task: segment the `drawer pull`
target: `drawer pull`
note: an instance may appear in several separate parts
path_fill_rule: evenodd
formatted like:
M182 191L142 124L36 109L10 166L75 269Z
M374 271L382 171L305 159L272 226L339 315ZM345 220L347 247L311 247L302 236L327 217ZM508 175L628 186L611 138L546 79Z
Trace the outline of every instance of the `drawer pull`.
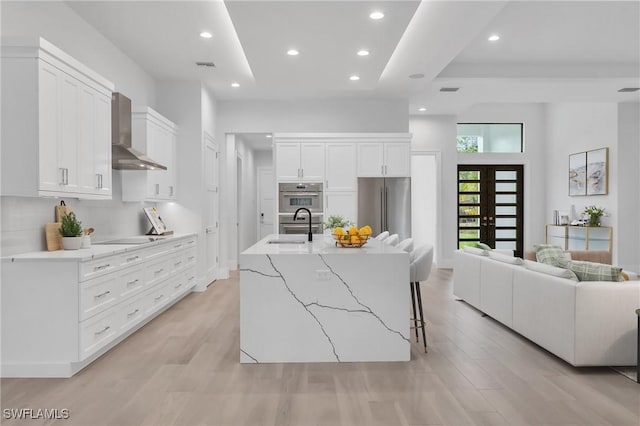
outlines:
M195 278L196 277L192 276L188 278L188 282L189 282L195 279Z
M131 262L139 259L139 256L135 255L137 256L130 257L126 259L126 262Z
M162 294L158 296L153 300L157 302L158 301L162 299L163 297L164 299L164 294Z
M181 283L178 284L173 287L176 289L180 288L183 284Z
M165 270L162 268L160 269L155 271L154 274L156 275L160 274Z
M103 270L111 266L110 264L104 264L106 265L96 266L94 267L94 271L98 271Z
M178 244L174 245L175 250L176 249L180 249L178 248L182 247L182 244Z
M100 335L104 333L105 332L110 329L110 326L105 326L102 330L98 331L97 331L93 334L97 335Z
M189 258L188 256L188 261L191 261L195 259L195 256L190 256Z
M174 265L175 266L177 267L182 264L182 261L177 261L179 262L175 262Z
M105 292L98 294L94 296L95 299L99 299L111 293L110 291L105 291Z
M128 318L133 316L139 312L139 309L135 309L135 310L127 314L127 316Z
M127 282L127 284L126 282L127 286L130 286L135 284L140 281L138 280L140 279L135 279L135 280Z

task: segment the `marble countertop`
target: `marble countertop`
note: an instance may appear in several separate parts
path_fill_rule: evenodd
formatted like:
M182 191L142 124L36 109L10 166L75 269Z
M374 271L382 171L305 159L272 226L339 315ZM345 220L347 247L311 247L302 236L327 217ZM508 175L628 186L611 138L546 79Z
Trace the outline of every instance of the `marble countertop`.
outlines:
M314 234L312 243L307 242L307 235L275 234L270 234L241 253L241 255L264 255L287 254L330 254L351 255L374 254L406 254L406 252L377 240L370 238L364 246L359 248L336 247L334 238L330 235ZM284 241L299 241L298 244L285 243L275 244L268 242L273 240Z
M41 251L17 254L1 258L3 262L27 261L86 261L114 255L122 253L126 253L159 245L167 242L185 238L196 235L197 234L175 234L162 237L156 240L140 244L106 244L99 242L94 242L91 247L83 249L73 250Z

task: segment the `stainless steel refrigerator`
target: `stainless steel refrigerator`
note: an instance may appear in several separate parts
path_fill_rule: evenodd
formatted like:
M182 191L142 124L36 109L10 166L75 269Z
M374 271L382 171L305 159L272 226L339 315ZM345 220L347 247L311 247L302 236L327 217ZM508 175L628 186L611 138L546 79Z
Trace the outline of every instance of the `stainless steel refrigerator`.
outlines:
M401 240L411 237L411 187L410 178L358 178L358 226L371 225L374 236L384 231L389 231L390 234L398 234Z

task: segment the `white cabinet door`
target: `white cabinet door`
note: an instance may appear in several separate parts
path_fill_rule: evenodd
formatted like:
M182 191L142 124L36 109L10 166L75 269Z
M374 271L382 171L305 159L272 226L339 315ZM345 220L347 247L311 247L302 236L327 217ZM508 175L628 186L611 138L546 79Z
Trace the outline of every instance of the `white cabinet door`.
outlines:
M94 173L95 169L94 164L95 142L96 130L95 126L96 104L97 92L82 83L79 91L78 148L78 161L77 165L78 185L78 191L87 194L95 193L98 183Z
M324 180L325 164L325 147L324 143L300 143L300 159L301 177L303 181L309 181L320 182Z
M59 93L60 87L59 82L61 71L45 62L39 61L38 79L39 101L38 109L39 123L39 191L61 191L62 174L58 160L58 144L59 132L58 107L60 98Z
M358 143L358 177L381 177L384 173L384 144L376 142L368 143Z
M165 150L167 171L166 172L167 196L167 200L176 200L176 170L177 162L176 153L177 155L176 144L177 140L176 135L170 132L166 132L166 143Z
M58 156L59 166L62 170L63 175L62 183L64 192L78 192L78 144L79 122L78 112L79 102L80 82L74 78L62 72L60 95L60 108L59 110L60 130L58 142Z
M94 166L96 185L96 193L106 198L110 199L112 195L112 186L111 125L111 97L99 93L96 98L94 122L95 123L94 150Z
M327 192L325 195L325 200L324 217L325 219L332 215L339 215L346 219L356 223L357 221L357 192Z
M384 166L385 176L392 177L407 177L411 176L411 160L410 143L384 143Z
M357 159L356 147L354 143L326 143L326 149L325 182L324 191L355 191L357 186L356 169Z
M146 121L146 155L155 161L161 164L164 157L164 151L162 141L162 130L158 125L150 121ZM147 174L147 198L151 200L157 200L162 199L162 187L165 175L163 170L151 170L146 172Z
M297 181L301 179L300 162L300 143L276 143L276 167L277 179L281 181Z

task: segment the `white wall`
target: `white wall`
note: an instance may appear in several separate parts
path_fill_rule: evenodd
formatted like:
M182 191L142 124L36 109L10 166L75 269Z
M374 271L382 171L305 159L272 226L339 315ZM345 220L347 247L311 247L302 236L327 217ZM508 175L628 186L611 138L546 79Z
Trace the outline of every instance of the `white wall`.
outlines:
M237 136L236 137L238 155L242 158L242 179L240 191L242 211L239 212L239 227L240 231L239 248L240 252L254 244L257 240L257 236L258 232L257 227L257 168L255 158L255 151L247 147L241 137Z
M614 241L613 260L616 264L619 254L619 221L622 213L618 207L618 190L621 174L629 172L621 169L618 161L620 153L618 149L618 105L614 103L566 103L549 105L547 113L548 133L548 140L544 163L546 167L546 203L545 218L550 223L553 209L569 210L573 204L576 213L580 215L586 205L594 205L605 208L610 215L602 220L603 225L613 226L613 237ZM568 196L568 163L570 154L596 149L609 147L609 195L585 196Z
M222 261L230 268L236 268L235 256L237 252L236 219L236 159L235 155L236 143L234 134L239 133L306 132L405 132L409 130L408 115L408 102L403 100L347 100L235 101L219 101L217 105L216 140L225 141L221 179L221 205L230 207L221 209L221 251Z
M134 62L89 25L64 3L53 1L49 2L4 2L0 4L2 37L8 39L42 36L114 83L117 91L123 92L137 104L155 105L155 81ZM53 206L60 201L52 198L2 197L0 206L2 219L1 227L2 255L41 250L45 250L44 224L54 220ZM77 214L84 227L95 227L94 241L145 233L148 227L142 211L144 203L122 203L120 174L113 172L113 201L83 201L65 199Z

